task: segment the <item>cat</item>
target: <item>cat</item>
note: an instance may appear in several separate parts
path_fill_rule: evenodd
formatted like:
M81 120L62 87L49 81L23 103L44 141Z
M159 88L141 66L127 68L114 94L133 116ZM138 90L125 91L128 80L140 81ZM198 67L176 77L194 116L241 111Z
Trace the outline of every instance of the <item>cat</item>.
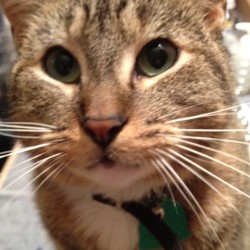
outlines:
M244 140L244 131L236 117L238 104L234 95L235 82L229 63L229 55L223 44L222 35L225 17L225 0L142 0L57 0L1 0L1 5L13 28L13 36L18 52L18 58L12 70L8 85L10 113L9 127L14 126L20 129L15 135L25 147L30 147L30 156L35 157L35 164L39 162L34 172L36 200L43 222L58 250L139 250L138 219L122 208L121 204L132 201L145 206L144 201L150 201L152 192L158 197L164 194L170 200L184 209L190 236L180 243L184 250L250 249L249 234L249 169L248 144ZM107 204L100 199L95 199L98 195L117 204Z

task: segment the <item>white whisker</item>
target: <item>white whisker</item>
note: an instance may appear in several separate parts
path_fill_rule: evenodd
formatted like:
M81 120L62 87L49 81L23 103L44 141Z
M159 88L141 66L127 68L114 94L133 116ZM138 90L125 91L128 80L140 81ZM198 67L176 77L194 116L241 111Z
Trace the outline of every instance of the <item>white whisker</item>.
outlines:
M190 129L180 128L176 128L175 130L183 132L210 132L219 133L226 132L224 133L231 132L248 132L248 129Z
M72 161L69 161L63 165L61 165L59 170L52 176L51 177L51 182L52 184L53 180L55 180L55 178L67 167L65 166L69 166L67 165Z
M196 115L182 118L179 118L165 122L165 124L167 124L179 122L191 120L207 117L210 117L226 111L233 110L235 110L234 112L226 113L223 114L236 114L237 112L236 110L239 108L243 106L243 103L238 105L234 106L218 110L201 114ZM183 109L177 112L182 112L184 111L184 110L192 108L197 106L201 106L202 105L198 104ZM171 113L161 117L157 120L165 118L175 113L178 111ZM250 103L245 103L244 105L250 105Z
M0 122L0 124L12 125L23 126L21 125L25 126L28 125L26 126L31 126L42 127L52 129L56 129L56 127L55 126L41 123L25 122Z
M218 116L232 115L236 116L237 112L218 113L217 112L216 110L215 112L207 113L202 114L188 117L180 118L172 120L165 122L163 123L168 124L170 124L180 122L193 120L205 118L217 117Z
M237 160L237 161L245 164L249 166L250 166L250 162L249 162L233 155L220 150L219 150L202 145L195 143L183 140L181 141L187 144L202 148L208 150L212 152L218 153L233 159ZM235 168L227 164L225 165L232 169L250 178L250 175L248 175L238 169ZM220 160L219 162L221 162Z
M15 165L9 170L11 171L16 170L14 169L30 161L36 160L35 159L40 157L45 154L47 153L45 152L40 154L39 154L33 157L29 157L28 159L17 164L13 164Z
M1 210L2 210L9 206L10 203L18 196L26 189L31 185L39 178L44 174L50 170L53 166L51 166L49 167L44 170L38 175L34 178L19 191L15 194L15 196L10 199L2 208L1 206ZM54 156L56 156L60 155L58 154L56 155Z
M11 129L15 129L26 130L24 131L29 130L41 131L45 131L49 132L53 131L52 129L41 127L29 126L11 125L4 123L0 122L0 127L1 131L4 127L5 130L6 128Z
M163 171L159 165L154 161L152 161L152 164L160 175L164 182L167 186L168 189L170 193L171 198L174 204L175 209L176 207L176 201L170 185L169 182L169 181L171 178L169 175L170 175L167 171L166 173L164 172L163 174ZM169 180L167 178L166 175L168 176Z
M208 147L195 143L194 143L180 139L180 141L189 145L190 145L204 149L209 150L209 151L221 154L233 159L234 159L247 165L250 166L250 163L237 157L225 152ZM230 169L249 178L250 178L250 175L228 164L217 159L202 153L199 154L201 154L206 158L213 161L225 166Z
M183 181L181 178L174 170L165 159L163 162L164 164L168 169L173 174L185 191L189 196L192 200L207 222L215 235L218 241L224 250L225 250L224 246L214 228L212 224L209 220L206 214L202 208L197 200L187 186ZM163 155L169 156L170 155L160 149L156 149L157 151L158 152Z
M5 155L10 153L14 151L13 150L9 150L7 151L1 152L0 155L1 157L1 155ZM6 156L4 156L4 157L5 157Z
M250 199L250 195L247 194L241 190L227 182L221 178L211 172L206 169L202 168L199 168L199 169L207 174L212 177L216 179L222 183L227 186L244 196L249 199ZM201 156L209 159L214 160L214 158L208 156L195 150L189 148L181 145L177 145L177 147L179 147L185 150Z
M224 142L239 144L243 145L250 146L250 143L249 142L234 140L226 139L222 139L210 137L194 136L179 135L163 134L159 134L159 136L168 137L174 137L186 139L199 140L207 141Z
M37 129L17 129L11 128L9 129L5 128L1 128L1 125L0 127L0 132L17 132L32 133L46 133L51 132L51 130L45 129L41 130L43 129L35 130Z
M202 105L200 104L194 104L196 105L192 105L184 108L179 109L167 114L162 116L157 119L157 120L161 120L166 118L175 114L177 114L186 110L188 110L195 107L200 106Z
M54 155L53 155L39 161L35 164L34 165L31 169L27 171L23 174L10 183L6 186L4 187L3 191L4 191L11 187L12 186L21 179L25 176L27 175L42 165L49 160L58 156L62 154L63 153L58 153Z
M2 158L9 157L9 156L18 154L30 151L44 147L51 145L51 144L56 141L52 141L50 142L49 142L41 144L34 146L26 147L22 149L15 151L11 152L13 151L5 151L8 153L2 152L4 153L0 154L0 159Z
M173 137L179 139L179 142L180 141L184 143L205 149L213 152L221 154L236 160L250 166L250 162L244 160L232 155L232 154L227 153L220 150L217 150L213 148L209 147L196 143L195 143L185 140L180 139L181 138L186 139L203 140L207 141L208 140L215 141L228 142L237 143L245 145L250 146L250 143L238 141L230 140L228 140L205 137L205 139L202 137L185 136L173 135L160 135L160 136L168 138L169 137ZM230 168L233 168L230 166L229 164ZM238 171L240 170L235 170Z
M240 212L225 196L216 188L204 177L196 171L183 162L175 158L178 157L185 161L194 166L199 164L194 162L188 158L171 149L168 149L168 151L173 155L169 155L169 157L178 163L183 167L194 175L199 179L204 182L207 186L213 190L225 201L229 204L244 221L247 224L249 224L244 217ZM202 168L203 167L199 165L199 168L200 167ZM173 156L174 154L176 157Z
M197 104L191 105L190 106L179 109L167 114L162 116L157 119L157 120L164 119L167 117L171 116L175 114L177 114L186 110L193 109L193 108L201 106L209 103L214 102L214 100L212 101L210 101Z
M176 173L172 173L175 172L170 165L166 160L162 158L161 153L153 151L152 152L159 158L156 162L159 167L164 174L167 175L170 180L177 189L178 191L185 200L192 210L200 222L204 229L206 228L203 222L203 221L193 205L186 195L175 180L173 176L172 177L171 172L175 177L176 179ZM179 179L176 180L180 181ZM183 182L182 179L181 182ZM158 150L157 148L156 150Z
M15 171L17 172L13 172L15 173L9 174L8 173L8 177L11 178L17 175L18 175L25 170L31 167L32 166L28 166L19 170L20 171L17 171L16 170L16 168L21 166L22 165L26 164L26 163L34 160L40 157L45 154L47 153L42 153L40 154L35 156L31 158L29 158L26 160L18 164L13 165L11 169L10 168L10 172L11 172Z
M13 134L5 133L0 132L0 135L7 137L18 139L36 139L40 137L41 136L22 136Z
M48 180L56 173L60 173L60 172L63 168L62 169L62 164L61 164L53 170L40 184L36 187L32 193L33 196ZM54 164L49 167L48 166L48 170L49 170L55 166L55 165L59 163L57 162L54 163ZM56 159L58 162L59 158L63 157L63 156L62 154L60 157Z

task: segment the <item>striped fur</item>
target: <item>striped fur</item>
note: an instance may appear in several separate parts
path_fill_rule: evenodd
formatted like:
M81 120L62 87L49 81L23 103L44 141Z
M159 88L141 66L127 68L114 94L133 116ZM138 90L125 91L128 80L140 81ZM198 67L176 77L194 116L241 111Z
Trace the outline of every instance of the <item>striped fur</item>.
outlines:
M175 137L188 135L208 137L222 141L218 143L198 140L199 145L212 148L248 161L246 146L239 144L229 144L227 140L243 141L243 135L233 131L229 133L198 132L190 133L181 131L181 128L190 129L241 129L235 116L231 116L224 112L219 115L180 122L167 123L172 120L208 113L229 108L235 105L234 90L234 81L229 64L228 54L223 45L221 33L223 26L225 1L205 0L201 1L191 0L105 0L42 0L0 0L2 5L13 26L15 38L19 52L19 57L13 68L10 81L10 94L11 120L18 122L38 122L56 126L56 130L35 140L21 140L26 147L53 140L57 141L44 149L36 149L30 154L46 153L47 156L60 152L63 156L54 164L62 170L51 176L53 169L43 172L55 163L50 161L35 170L37 176L41 174L37 182L37 203L44 223L59 250L138 250L138 223L135 218L118 209L104 206L92 200L91 195L101 192L119 201L139 200L149 194L152 189L159 190L166 185L171 185L175 199L185 207L192 237L183 243L183 250L221 250L223 245L226 250L249 250L250 246L247 237L249 232L232 206L236 206L248 221L245 213L248 200L210 175L202 173L215 189L222 193L223 198L174 159L168 158L172 168L179 176L195 197L208 218L204 218L198 208L197 212L202 218L202 223L185 199L168 176L164 180L152 163L158 163L168 157L162 152L175 152L185 156L228 183L246 192L249 179L238 171L247 172L247 166L238 160L204 148L189 147L216 159L212 161L179 147L183 145ZM157 37L171 40L179 49L179 58L171 69L155 77L135 77L135 67L137 55L146 44ZM103 156L103 151L89 137L83 129L83 120L88 116L106 117L121 113L128 121L106 152L117 164L115 169L93 169ZM59 45L64 47L73 54L80 64L82 74L79 84L64 84L48 76L44 70L41 63L49 48ZM238 172L221 165L218 160L235 167Z

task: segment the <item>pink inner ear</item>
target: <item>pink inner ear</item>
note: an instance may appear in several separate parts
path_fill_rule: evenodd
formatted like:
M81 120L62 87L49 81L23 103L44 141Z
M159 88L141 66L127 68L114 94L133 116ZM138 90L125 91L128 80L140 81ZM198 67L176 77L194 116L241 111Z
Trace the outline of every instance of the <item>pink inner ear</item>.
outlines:
M226 2L225 0L221 0L217 2L219 3L211 3L208 7L206 18L206 22L208 25L210 29L210 30L223 29L223 27L225 20Z

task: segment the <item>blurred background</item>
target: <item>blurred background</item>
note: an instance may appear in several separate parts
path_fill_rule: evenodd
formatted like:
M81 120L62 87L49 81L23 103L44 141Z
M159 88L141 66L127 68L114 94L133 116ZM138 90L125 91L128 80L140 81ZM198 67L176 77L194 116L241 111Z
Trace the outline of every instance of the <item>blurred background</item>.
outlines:
M43 228L35 207L32 197L32 189L30 185L30 175L25 175L14 183L17 177L11 169L15 167L15 172L21 175L26 172L32 165L25 154L20 154L16 157L11 159L1 158L1 153L12 149L14 144L18 147L12 138L7 136L2 132L0 132L0 227L0 250L52 250L53 248ZM242 123L249 130L246 134L246 139L250 141L250 0L228 0L227 11L227 20L225 25L224 36L225 43L232 57L231 62L234 73L237 86L235 94L242 105L238 109L238 117ZM7 120L8 114L8 109L6 99L7 80L10 68L16 56L15 50L11 36L11 29L8 23L2 14L0 9L0 129L1 127L1 121ZM18 163L26 162L25 169Z
M0 11L0 121L6 119L8 114L7 113L6 87L6 79L13 61L14 61L15 55L14 45L13 45L9 26L2 14ZM11 149L14 143L12 139L1 134L1 131L0 133L0 152L3 152ZM0 161L0 172L6 160L6 158L1 158Z
M238 116L241 121L243 125L247 127L248 131L246 135L246 139L250 140L250 99L250 0L228 0L227 11L227 21L225 25L224 37L225 43L231 55L231 60L232 68L234 72L237 86L235 93L239 100L242 105L238 112Z

